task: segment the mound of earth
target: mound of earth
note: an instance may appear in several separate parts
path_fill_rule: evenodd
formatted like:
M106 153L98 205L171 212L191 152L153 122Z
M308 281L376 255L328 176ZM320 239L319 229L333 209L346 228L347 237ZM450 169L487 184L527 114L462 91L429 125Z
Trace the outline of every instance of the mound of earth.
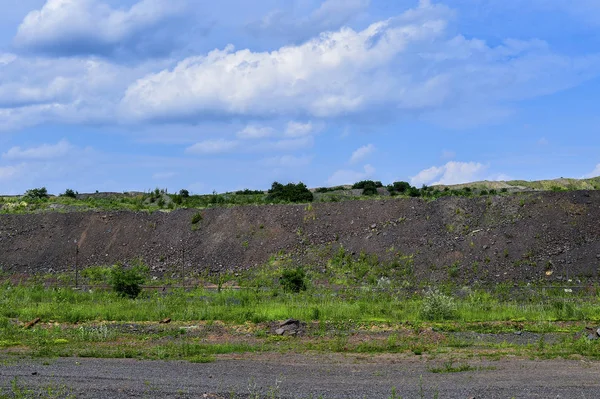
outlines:
M184 266L186 272L201 271L217 272L248 269L264 263L273 255L281 252L292 254L297 264L325 262L326 258L314 254L334 251L340 246L357 255L363 251L388 260L396 250L413 257L415 278L433 281L455 280L465 282L515 282L549 280L594 279L598 277L600 261L600 191L573 191L569 192L543 192L470 198L446 197L429 202L419 198L364 200L296 205L274 205L178 210L169 213L103 212L53 212L17 215L0 215L0 268L11 274L53 273L73 270L76 259L80 267L106 265L140 259L147 263L155 276L176 273Z

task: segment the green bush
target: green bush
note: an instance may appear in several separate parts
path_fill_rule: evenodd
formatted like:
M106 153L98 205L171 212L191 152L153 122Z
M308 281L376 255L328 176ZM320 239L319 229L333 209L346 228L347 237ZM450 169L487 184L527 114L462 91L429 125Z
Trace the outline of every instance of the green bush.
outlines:
M402 194L403 194L409 190L412 186L407 182L401 181L397 181L399 182L394 182L391 184L387 186L387 188L391 195Z
M197 212L192 216L191 223L194 225L198 224L199 222L203 220L203 215L201 211Z
M383 187L383 185L380 181L364 180L356 183L351 187L354 189L363 189L363 190L367 187L373 187L378 188Z
M143 265L137 265L129 269L125 269L123 265L118 264L111 269L110 276L110 282L114 291L123 297L128 297L134 300L142 291L141 285L145 282L145 276L148 271L147 267Z
M305 184L301 182L297 184L289 183L284 185L274 181L271 188L268 192L268 200L277 202L281 201L288 202L313 202L313 193L307 188Z
M47 190L44 186L41 188L31 189L26 191L24 195L26 197L30 199L45 199L49 197Z
M447 320L455 318L456 314L456 307L454 299L440 292L440 291L436 289L434 290L429 290L424 297L421 310L421 317L425 320L437 321L442 320Z
M307 289L306 279L306 275L304 271L301 267L294 269L288 269L283 271L280 279L280 283L285 291L298 293Z
M77 193L74 190L70 189L66 189L65 193L63 194L62 195L62 196L71 198L75 198L77 197Z
M264 194L264 192L260 190L255 190L245 189L243 190L239 190L234 193L237 195L257 195Z

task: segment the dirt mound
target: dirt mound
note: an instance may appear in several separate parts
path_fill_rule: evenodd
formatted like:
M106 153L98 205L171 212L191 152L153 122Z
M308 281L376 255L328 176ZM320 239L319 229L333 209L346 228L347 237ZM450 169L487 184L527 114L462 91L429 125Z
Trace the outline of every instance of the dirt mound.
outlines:
M263 263L280 251L294 254L298 262L325 262L328 254L341 245L347 250L358 254L362 251L375 254L384 260L397 251L413 256L415 277L432 281L454 280L468 282L563 280L597 278L600 259L600 191L575 191L571 192L551 192L470 198L448 197L428 202L421 199L360 200L306 205L275 205L204 209L196 225L191 222L197 210L179 210L168 213L100 212L49 213L0 216L0 265L5 272L30 274L72 270L76 257L81 267L112 264L142 258L157 276L178 273L184 264L186 272L207 270L211 272L247 269Z

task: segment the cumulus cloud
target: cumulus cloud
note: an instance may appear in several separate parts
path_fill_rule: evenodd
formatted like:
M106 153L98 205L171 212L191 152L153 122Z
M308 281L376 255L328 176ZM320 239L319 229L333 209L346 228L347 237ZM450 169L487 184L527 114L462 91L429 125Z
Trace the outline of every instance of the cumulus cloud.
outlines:
M440 167L435 166L421 171L415 176L411 178L411 184L418 187L424 184L429 185L436 185L440 184L449 185L471 182L483 179L488 166L480 163L472 162L457 162L451 161Z
M453 15L452 11L441 5L422 2L419 7L389 20L374 23L361 31L343 28L338 31L324 33L302 44L286 46L272 52L235 51L232 45L215 50L204 56L186 58L175 67L141 78L129 87L121 103L122 114L134 120L182 120L196 121L208 116L247 117L306 116L318 118L332 118L355 114L371 115L380 112L396 115L400 112L415 114L423 118L458 127L472 126L502 119L511 114L510 104L515 101L552 93L575 85L600 73L600 55L574 58L553 54L546 42L509 40L493 47L480 40L450 34L446 28Z
M311 122L306 123L302 123L293 121L290 121L287 125L285 132L286 137L300 137L309 135L315 132L316 128Z
M275 133L273 129L269 127L253 125L248 125L237 133L236 136L241 139L259 139L269 137Z
M2 154L2 158L9 160L43 160L63 157L69 153L74 147L66 140L62 140L56 144L44 144L40 146L23 149L19 146L13 147L6 152Z
M209 140L201 141L187 148L185 152L189 154L215 154L231 152L240 144L236 141L221 139L211 139Z
M600 177L600 164L598 164L592 172L584 176L584 178L587 178Z
M45 123L116 123L116 106L128 85L137 78L146 75L149 71L169 65L164 61L153 61L137 65L119 65L102 59L92 58L53 58L20 56L9 58L10 62L0 64L0 130L12 130Z
M0 66L9 64L16 60L17 56L13 54L6 53L4 54L0 54Z
M359 162L363 160L370 155L375 151L375 147L372 143L367 145L363 146L354 151L350 159L350 163L355 163Z
M369 164L364 166L363 171L350 170L344 169L338 170L331 175L327 181L327 185L331 186L344 185L348 184L352 184L358 181L364 180L372 177L376 171L374 167Z
M324 31L333 30L340 28L359 15L367 10L371 0L325 0L317 8L313 10L307 15L302 16L296 15L292 12L288 12L281 10L276 10L269 13L260 20L249 24L247 27L250 32L256 35L265 35L279 37L284 37L290 40L304 40Z
M170 52L173 42L174 31L165 32L166 27L175 28L174 20L183 18L187 9L184 0L141 0L128 9L116 9L98 0L47 0L41 9L32 11L26 16L19 27L14 41L18 47L37 52L58 55L76 55L89 54L106 55L121 51L125 53L153 53Z

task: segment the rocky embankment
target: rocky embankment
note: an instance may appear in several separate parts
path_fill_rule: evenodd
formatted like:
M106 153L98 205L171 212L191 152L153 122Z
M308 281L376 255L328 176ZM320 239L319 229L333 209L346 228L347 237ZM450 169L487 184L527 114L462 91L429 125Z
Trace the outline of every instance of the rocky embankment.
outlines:
M264 263L273 255L281 252L291 254L298 263L323 262L341 245L348 251L357 254L363 251L376 254L383 260L400 251L413 256L415 277L435 281L451 279L465 282L482 281L521 281L598 279L600 263L600 191L574 191L570 192L551 192L469 198L447 197L430 202L420 199L359 200L307 205L278 205L201 209L201 220L192 225L192 219L198 210L179 210L168 213L99 212L46 213L18 215L0 215L0 268L11 275L71 271L77 258L80 267L112 264L141 258L150 266L153 273L159 275L178 273L184 266L186 272L236 270L251 268Z

